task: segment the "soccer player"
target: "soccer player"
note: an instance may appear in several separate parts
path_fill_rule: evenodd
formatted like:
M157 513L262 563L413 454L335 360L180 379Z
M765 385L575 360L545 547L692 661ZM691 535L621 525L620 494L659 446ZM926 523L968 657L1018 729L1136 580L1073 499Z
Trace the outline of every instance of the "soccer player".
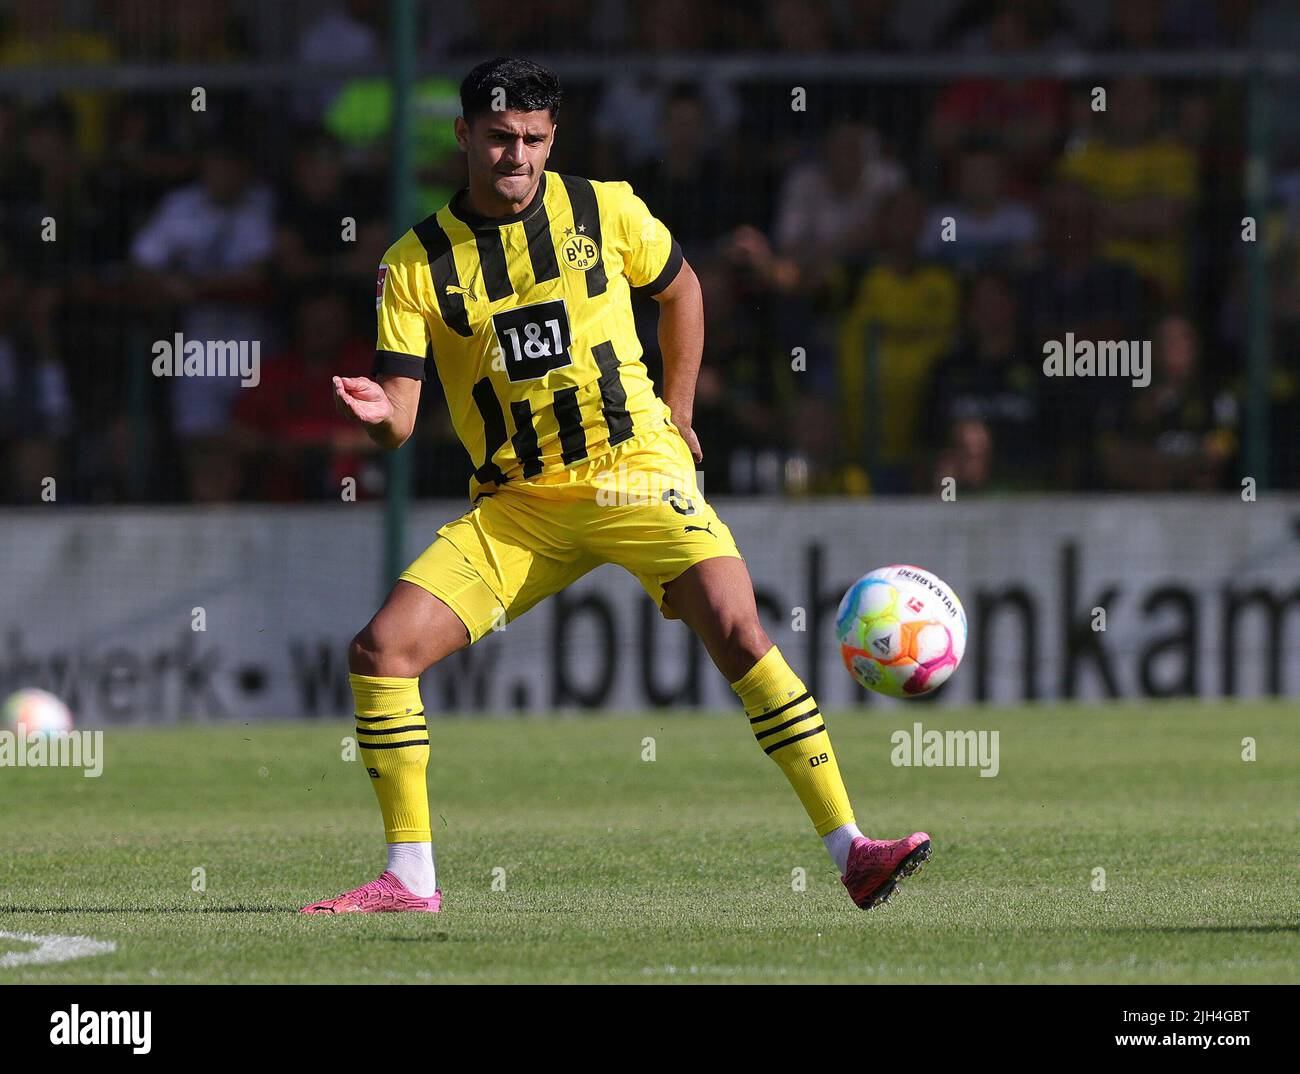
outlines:
M498 57L473 69L463 82L455 135L468 160L468 186L392 245L378 270L378 349L371 378L334 377L335 402L385 448L398 448L412 433L421 387L432 366L441 382L455 427L474 464L468 512L438 530L436 539L410 566L348 650L360 753L379 800L388 847L388 867L378 879L302 912L438 911L441 902L432 850L426 772L431 747L417 679L426 669L606 562L619 564L636 577L667 618L680 618L695 632L742 702L757 744L785 773L859 908L877 906L930 855L930 839L923 831L898 840L870 840L859 832L818 705L760 625L750 576L729 530L699 492L695 469L703 454L691 420L704 334L700 284L671 233L624 182L598 182L544 170L556 136L562 90L552 73L528 61ZM657 395L643 363L629 296L634 288L657 300L664 367L663 399Z

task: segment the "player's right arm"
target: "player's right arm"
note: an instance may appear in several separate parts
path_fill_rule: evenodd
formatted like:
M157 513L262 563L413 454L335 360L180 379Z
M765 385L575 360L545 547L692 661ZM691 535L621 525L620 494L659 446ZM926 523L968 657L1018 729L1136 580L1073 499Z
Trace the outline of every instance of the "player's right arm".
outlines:
M389 450L399 448L413 432L420 397L421 381L393 374L379 374L377 380L365 377L333 377L335 403L340 412L363 425L371 439L380 446Z
M376 368L371 377L333 377L336 407L347 416L362 424L375 444L391 450L401 446L412 434L417 414L424 367L429 345L428 327L423 314L413 271L412 254L424 252L409 232L386 253L378 273L376 304L378 316Z

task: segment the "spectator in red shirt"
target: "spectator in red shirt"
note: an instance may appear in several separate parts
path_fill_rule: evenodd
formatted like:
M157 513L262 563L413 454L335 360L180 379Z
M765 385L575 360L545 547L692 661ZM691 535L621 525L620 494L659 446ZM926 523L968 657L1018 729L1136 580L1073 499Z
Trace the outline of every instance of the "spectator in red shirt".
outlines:
M961 145L971 139L1000 142L1009 153L1009 196L1030 197L1033 185L1049 170L1059 140L1065 115L1066 96L1061 83L1041 78L1018 79L1003 77L991 79L969 78L955 82L940 94L929 124L930 146L941 161L947 164ZM1014 4L1002 4L987 24L987 51L1013 54L1033 51L1037 45L1036 35L1023 10Z
M235 436L241 453L247 495L254 499L282 501L338 497L345 477L356 478L358 498L375 491L373 447L363 431L341 421L334 410L330 377L342 369L361 375L370 363L372 347L356 332L347 299L335 289L313 290L299 298L294 309L295 334L292 346L264 362L259 385L241 390L234 411Z

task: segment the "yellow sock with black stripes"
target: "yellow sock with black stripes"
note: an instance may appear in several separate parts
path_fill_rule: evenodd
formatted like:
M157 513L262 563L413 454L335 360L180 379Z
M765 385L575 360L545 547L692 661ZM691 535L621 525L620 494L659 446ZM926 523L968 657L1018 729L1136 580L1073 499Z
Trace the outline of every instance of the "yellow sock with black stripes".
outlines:
M430 753L428 732L417 679L369 676L354 674L349 676L355 702L357 740L362 760L378 799L389 849L389 868L413 893L427 897L433 895L434 879L426 771Z
M774 645L741 679L731 685L743 703L758 743L785 773L841 873L853 837L860 835L824 723L814 699Z

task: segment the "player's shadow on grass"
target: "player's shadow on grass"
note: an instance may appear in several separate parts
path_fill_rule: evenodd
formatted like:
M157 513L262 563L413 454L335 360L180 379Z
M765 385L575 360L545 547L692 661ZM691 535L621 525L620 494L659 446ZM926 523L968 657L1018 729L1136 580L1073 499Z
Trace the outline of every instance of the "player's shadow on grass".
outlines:
M1151 927L1129 926L1105 928L1098 930L1113 933L1131 932L1146 935L1153 933L1175 933L1184 934L1207 933L1300 933L1300 924L1264 924L1233 926L1226 925L1200 926L1155 926Z
M1 905L0 913L57 914L196 914L236 913L247 914L291 914L299 917L299 909L290 907L224 906L182 907L175 906L163 907L128 906L115 908L103 907L28 907ZM447 941L451 938L448 933L440 932L414 936L400 935L381 937L370 937L371 941L416 942L422 943Z
M264 913L269 914L298 913L298 907L258 906L233 905L229 906L201 906L191 907L169 906L73 907L64 906L54 907L0 905L0 913L63 914L202 914L225 913Z
M451 939L450 933L442 932L416 936L403 935L383 936L375 936L367 937L369 942L412 942L417 943L438 942L445 942Z

